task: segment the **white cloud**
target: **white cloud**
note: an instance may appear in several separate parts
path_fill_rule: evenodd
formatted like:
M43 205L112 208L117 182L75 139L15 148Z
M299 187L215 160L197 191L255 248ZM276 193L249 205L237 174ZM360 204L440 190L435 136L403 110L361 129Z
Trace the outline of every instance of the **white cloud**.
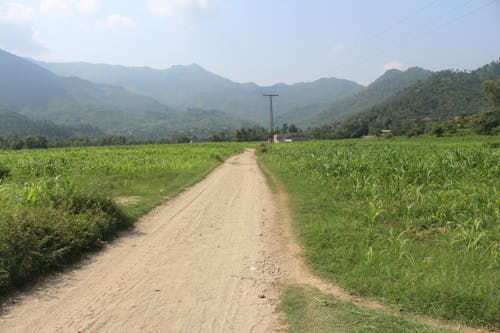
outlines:
M41 35L39 31L34 31L32 34L32 40L35 44L39 46L43 49L48 49L48 43L44 40L41 37Z
M64 15L70 12L71 2L70 0L42 0L40 4L40 11L45 14L57 16L58 15Z
M46 15L55 16L64 16L76 11L77 12L86 15L94 13L100 5L100 0L42 0L40 3L40 12Z
M0 22L0 49L3 49L13 53L28 55L33 56L43 54L49 51L46 43L40 39L40 34L33 31L30 27L25 24L15 24Z
M404 64L401 62L397 60L394 60L389 62L384 65L384 71L391 70L389 69L394 69L403 70L404 68Z
M214 0L150 0L148 4L149 11L154 15L165 16L172 16L183 15L189 13L203 12L208 10L215 2Z
M9 3L4 7L0 6L0 22L6 22L15 23L28 22L32 21L34 13L34 8L22 4L16 3Z
M108 17L106 21L109 28L114 29L119 29L123 28L128 29L135 28L137 25L134 20L128 17L117 14L113 14Z
M90 14L95 12L98 8L100 4L100 0L78 0L76 3L76 7L79 12L83 14Z
M94 28L98 30L109 29L113 30L128 29L132 29L137 27L137 23L132 19L126 16L118 14L113 14L109 16L104 20L95 22Z

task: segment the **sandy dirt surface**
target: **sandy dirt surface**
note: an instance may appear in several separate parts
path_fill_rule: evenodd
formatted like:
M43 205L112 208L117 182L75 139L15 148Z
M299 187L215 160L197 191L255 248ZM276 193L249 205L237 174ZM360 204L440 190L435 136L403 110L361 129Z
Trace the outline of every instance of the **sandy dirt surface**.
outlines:
M282 330L279 317L275 309L279 292L278 287L286 275L279 258L272 255L275 244L272 235L276 210L271 193L251 151L231 158L202 181L154 211L139 221L133 231L124 233L119 239L106 246L104 250L65 272L48 278L33 289L16 296L5 309L0 319L0 332L266 332Z

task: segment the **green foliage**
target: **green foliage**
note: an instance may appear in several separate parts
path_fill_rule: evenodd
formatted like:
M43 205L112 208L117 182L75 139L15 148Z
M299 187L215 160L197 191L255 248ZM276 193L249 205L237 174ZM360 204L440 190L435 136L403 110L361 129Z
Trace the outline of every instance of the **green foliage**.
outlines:
M103 132L91 126L77 125L79 126L60 125L47 121L35 121L25 116L15 112L0 109L0 136L6 137L19 136L32 136L37 137L41 136L51 138L59 137L60 138L68 138L78 136L88 136L92 137L96 136L103 135Z
M426 80L412 85L379 103L361 111L357 114L342 122L309 130L314 138L358 138L369 134L380 135L381 130L391 130L392 134L397 136L402 135L412 136L426 133L444 135L447 131L440 132L438 124L453 120L458 117L464 118L483 112L480 124L469 128L477 128L468 131L467 135L476 132L483 134L493 134L495 126L495 119L488 119L497 115L487 113L487 106L481 86L484 80L500 78L500 62L494 62L471 72L464 72L447 70L435 73ZM493 81L482 86L490 95L489 99L493 101L494 89ZM463 131L464 127L455 129L455 133Z
M130 226L133 220L170 196L174 195L201 178L228 156L242 150L242 146L238 144L201 144L197 145L158 145L96 148L76 148L17 151L0 151L0 170L4 170L0 191L0 293L12 287L21 285L50 270L78 259L83 252L99 247L115 235L116 231ZM141 201L129 206L117 204L112 198L119 196L139 196Z
M306 249L307 259L318 273L358 294L381 298L412 312L429 314L437 317L462 321L472 325L499 327L499 265L500 205L498 190L500 186L500 152L498 139L443 139L366 141L311 142L289 145L271 145L261 158L282 181L289 192L300 238Z
M10 174L10 169L4 166L0 165L0 181L4 178L8 177Z
M500 78L499 78L494 81L492 80L487 80L482 84L482 88L490 105L494 108L496 108L500 107Z
M261 141L265 141L267 140L269 135L269 131L262 127L254 127L252 128L241 128L236 130L235 133L235 137L236 141L240 142Z
M388 71L368 86L363 90L352 96L339 101L329 107L322 109L318 107L297 110L298 112L291 112L281 117L287 121L293 121L302 126L319 125L333 122L341 120L356 114L373 106L420 81L426 80L433 73L422 68L414 67L405 71L401 71L393 69ZM314 109L318 109L318 112L310 114Z
M99 241L107 240L119 229L128 226L130 221L111 200L99 196L94 193L81 192L66 180L59 178L41 180L35 183L29 181L22 186L11 184L5 188L0 195L3 205L0 211L0 270L3 274L3 278L0 282L0 291L12 285L19 285L29 281L34 276L44 273L50 269L77 259L82 252L96 247Z

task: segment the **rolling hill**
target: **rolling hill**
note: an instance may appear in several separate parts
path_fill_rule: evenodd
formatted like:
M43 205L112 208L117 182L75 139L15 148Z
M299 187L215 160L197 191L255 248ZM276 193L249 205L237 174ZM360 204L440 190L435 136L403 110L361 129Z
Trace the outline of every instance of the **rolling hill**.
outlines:
M268 104L261 94L271 92L281 95L276 100L276 110L279 115L299 107L303 107L314 103L326 106L352 95L362 90L363 86L351 81L333 78L323 78L313 82L290 84L278 84L267 87L259 86L253 83L237 83L210 72L195 64L185 66L177 65L164 70L160 70L144 67L129 67L100 64L78 63L51 63L37 62L42 66L59 75L67 77L77 77L98 83L124 87L129 90L155 99L165 104L178 109L186 109L190 108L219 110L238 118L260 123L267 123L268 113Z
M245 123L235 117L210 110L198 112L194 118L191 112L180 112L159 102L152 98L128 91L124 88L103 84L98 84L75 77L61 77L45 69L30 61L0 50L0 108L8 110L26 117L26 121L51 123L73 127L84 127L89 124L107 134L124 134L132 136L150 137L154 135L148 133L148 129L152 128L155 136L167 136L179 131L187 131L195 133L206 130L208 123L214 131L229 127L238 127ZM7 118L7 114L0 114L0 120Z
M416 67L402 71L394 69L388 71L360 92L350 97L344 99L327 107L322 107L321 104L314 104L301 108L296 109L279 117L280 122L294 123L302 127L313 126L345 119L351 115L355 114L364 110L378 103L404 89L420 81L426 80L432 73L432 72Z
M368 131L374 134L379 133L383 129L389 129L395 134L407 134L413 131L422 131L431 124L459 117L477 114L487 109L487 104L484 93L481 89L482 83L486 80L495 80L500 78L500 62L496 61L470 72L463 71L447 70L434 73L427 79L405 89L393 96L353 116L340 126L346 129L350 128L360 135L366 134ZM358 131L359 127L363 127L364 131Z

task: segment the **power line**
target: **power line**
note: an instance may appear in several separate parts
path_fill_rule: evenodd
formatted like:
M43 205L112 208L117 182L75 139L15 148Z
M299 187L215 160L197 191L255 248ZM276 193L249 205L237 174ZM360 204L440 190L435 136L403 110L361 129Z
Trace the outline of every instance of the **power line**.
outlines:
M428 3L422 7L410 13L406 16L401 19L390 25L384 29L372 35L365 40L367 41L372 40L384 34L400 24L405 22L411 18L417 15L424 10L432 6L436 3L440 1L441 0L433 0Z
M389 48L391 48L400 43L400 39L408 37L408 32L407 34L396 36L392 41L385 45L376 49L368 55L364 56L359 60L359 64L363 64L374 57L381 54ZM459 9L465 7L475 0L468 0L463 3L448 10L444 13L433 19L434 22L438 21ZM343 66L344 73L347 69L348 70L347 66ZM415 30L411 34L415 35ZM422 29L418 28L417 30ZM418 35L418 31L416 32Z
M360 46L372 41L383 35L397 26L403 23L411 18L416 16L424 10L430 7L441 0L432 0L425 5L421 7L416 10L409 13L404 17L400 19L394 23L379 31L366 38L362 41L351 46L351 51L355 50L360 48ZM347 66L343 66L345 70Z
M472 14L479 10L489 6L499 0L493 0L476 8L458 17L452 19L426 30L420 28L412 33L413 37L400 40L409 34L399 36L394 40L388 44L375 50L375 51L363 57L359 60L357 65L362 64L371 59L384 53L389 48L393 48L396 46L404 45L417 39L422 35L432 32L439 29L444 26L454 23L454 22ZM456 6L432 20L436 22L441 20L461 8L467 7L473 0L469 0L457 6ZM338 72L346 74L351 66L345 65L339 67ZM420 11L435 3L435 0L420 9ZM402 22L406 20L405 17L397 22ZM384 33L390 30L391 29L384 29ZM390 26L393 27L398 24L394 24ZM376 35L381 35L377 33Z
M453 18L452 19L439 24L435 26L420 33L419 32L411 38L406 40L395 43L394 46L401 46L409 43L414 41L423 35L436 31L443 27L451 24L478 11L491 5L498 0L493 0L489 2L473 9L460 16ZM384 51L380 52L372 56L377 56L383 53L383 52ZM469 1L469 3L471 2L473 1Z

